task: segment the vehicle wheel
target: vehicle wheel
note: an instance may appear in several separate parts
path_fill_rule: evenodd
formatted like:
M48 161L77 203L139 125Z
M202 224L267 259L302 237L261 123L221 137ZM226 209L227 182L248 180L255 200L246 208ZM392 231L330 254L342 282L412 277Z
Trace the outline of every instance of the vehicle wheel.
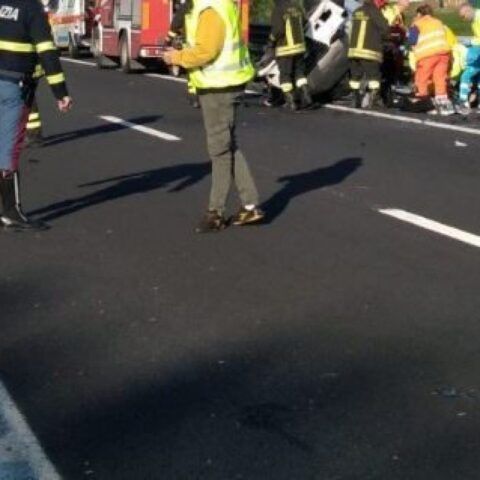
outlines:
M132 68L130 55L128 41L126 35L123 35L120 40L120 67L123 72L127 74L133 72Z
M80 56L80 50L78 46L75 42L71 36L69 39L68 52L70 57L74 59L79 58Z

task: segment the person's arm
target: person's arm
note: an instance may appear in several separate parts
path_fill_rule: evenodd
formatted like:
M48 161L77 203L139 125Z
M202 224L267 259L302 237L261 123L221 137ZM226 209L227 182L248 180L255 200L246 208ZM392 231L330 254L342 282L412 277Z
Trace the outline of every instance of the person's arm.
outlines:
M171 52L170 55L165 57L166 62L181 66L186 69L191 69L204 66L216 59L221 52L225 41L226 31L226 27L220 15L212 8L208 8L200 14L198 24L195 41L195 45L193 47Z
M283 18L282 10L278 4L276 4L273 10L271 20L271 32L269 37L270 43L274 44L280 39L282 39L285 35L285 22Z
M51 88L53 93L57 100L62 101L69 97L64 74L60 61L58 50L54 44L49 23L43 10L40 2L32 2L32 6L30 7L28 20L30 29L31 40L33 44L41 64L45 73L46 79Z

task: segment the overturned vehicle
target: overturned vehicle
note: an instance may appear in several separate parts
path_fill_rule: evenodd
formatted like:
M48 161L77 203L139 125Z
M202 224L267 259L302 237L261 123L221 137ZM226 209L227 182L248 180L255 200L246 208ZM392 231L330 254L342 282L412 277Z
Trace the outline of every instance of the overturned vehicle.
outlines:
M349 68L348 57L348 47L349 43L347 30L347 26L350 14L359 4L352 0L346 7L342 1L322 0L314 0L306 4L308 21L305 27L305 36L307 44L307 50L306 59L308 84L311 94L317 97L334 98L345 93ZM274 49L269 48L257 64L258 76L266 81L269 86L280 90L280 73L275 57Z

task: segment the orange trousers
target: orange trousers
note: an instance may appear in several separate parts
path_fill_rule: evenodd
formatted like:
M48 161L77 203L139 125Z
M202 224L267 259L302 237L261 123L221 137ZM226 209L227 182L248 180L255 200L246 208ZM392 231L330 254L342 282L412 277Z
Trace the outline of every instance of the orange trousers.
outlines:
M440 54L425 58L419 61L416 66L415 81L418 96L429 96L429 86L433 79L433 81L435 92L435 96L443 96L447 95L447 85L449 74L450 58L450 54Z

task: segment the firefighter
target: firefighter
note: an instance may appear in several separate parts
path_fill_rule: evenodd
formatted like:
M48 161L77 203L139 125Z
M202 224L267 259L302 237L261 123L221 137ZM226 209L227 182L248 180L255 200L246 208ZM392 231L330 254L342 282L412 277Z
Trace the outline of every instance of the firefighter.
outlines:
M169 49L164 54L164 61L170 65L178 65L188 70L193 84L198 91L207 138L207 144L212 163L212 183L208 210L196 229L197 233L217 232L222 230L228 225L224 215L231 182L235 182L243 206L231 221L233 225L246 225L260 222L264 218L264 214L258 206L259 199L257 189L245 157L238 147L236 137L236 111L239 97L243 94L246 84L253 79L255 72L249 56L248 50L241 37L240 13L235 0L193 0L193 9L187 20L187 44L190 46L181 50Z
M46 224L28 218L21 210L18 166L19 168L19 157L25 134L25 128L29 111L34 98L32 87L34 83L33 76L36 65L40 62L46 74L46 78L57 100L58 108L62 111L70 110L72 102L68 93L57 50L54 46L49 25L40 2L36 0L9 0L7 5L3 5L0 10L0 162L0 196L2 211L0 218L0 225L7 229L23 230L44 229Z
M275 53L280 73L281 88L287 105L293 110L310 108L313 104L307 81L305 60L306 46L304 31L306 20L305 12L300 0L276 0L272 11L270 45L275 48ZM297 107L295 95L297 91L300 101Z
M454 113L453 106L448 96L448 84L451 59L451 47L448 42L447 31L442 22L433 16L433 8L426 3L417 8L415 20L408 32L408 42L412 45L416 63L415 79L416 95L421 98L430 96L430 85L433 81L434 89L434 101L439 113L444 116Z
M469 113L471 106L471 96L474 89L478 89L478 85L480 78L480 9L475 10L470 4L464 3L459 8L459 14L462 19L471 23L473 37L465 55L465 68L460 79L460 86L459 99L464 109L464 113ZM478 101L478 90L477 92L477 103Z
M176 7L176 8L167 37L167 44L180 51L185 45L186 29L186 17L192 9L192 0L180 0ZM200 108L200 106L196 90L187 73L187 89L190 105L194 108Z
M350 85L353 95L353 106L359 109L362 105L362 82L365 81L368 92L368 108L375 106L378 102L379 93L381 84L381 66L383 59L384 44L388 40L390 31L388 23L380 10L385 4L385 0L365 0L363 5L356 10L353 14L349 45L350 72L351 76Z

